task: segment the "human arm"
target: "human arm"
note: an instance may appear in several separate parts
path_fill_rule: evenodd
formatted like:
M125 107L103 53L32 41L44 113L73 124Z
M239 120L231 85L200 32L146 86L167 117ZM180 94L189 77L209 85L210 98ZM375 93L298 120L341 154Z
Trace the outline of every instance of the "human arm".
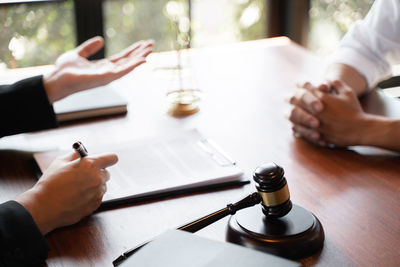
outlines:
M22 80L11 85L6 85L0 86L0 137L17 133L57 127L58 123L52 106L49 102L43 86L42 76L37 76Z
M348 81L355 88L362 88L362 79L358 79L353 77L349 80L345 80L346 76L338 76L329 77L338 79L328 81L324 84L314 86L309 83L303 84L302 94L298 94L291 97L290 101L292 108L289 118L293 125L292 130L298 135L313 143L323 146L330 144L343 147L347 146L358 145L374 146L397 151L400 151L400 120L366 113L363 110L357 97L357 90L352 89L349 85L343 82L343 80ZM312 107L319 106L318 110Z
M75 223L84 217L92 213L100 205L103 195L106 190L106 181L110 178L105 168L116 163L118 159L115 154L105 154L94 156L89 156L81 159L75 152L57 159L53 162L33 188L20 195L14 200L0 204L0 266L38 266L43 264L49 249L45 240L44 235L57 228Z
M41 266L47 256L49 248L44 237L36 225L31 215L22 205L15 201L10 201L0 204L0 266L8 266L12 267L25 266Z
M102 48L104 44L103 38L98 36L88 40L76 48L65 53L58 58L52 71L43 77L44 86L50 103L52 103L74 93L85 90L105 85L125 75L146 61L146 57L152 52L153 46L153 42L149 41L141 41L133 44L119 53L108 58L90 62L87 58L94 54Z
M316 92L319 91L327 93L332 93L334 89L333 83L339 82L346 85L350 88L358 95L363 94L366 90L366 81L362 75L356 70L348 65L340 64L333 64L329 66L325 75L325 82L315 85L314 85L309 82L300 83L294 94L290 97L289 101L291 105L291 111L289 115L289 120L293 123L292 128L295 133L312 142L313 143L321 145L326 145L326 141L322 139L321 131L320 133L319 129L321 122L318 114L325 108L322 100ZM330 122L324 121L325 124Z
M322 102L324 106L323 110L316 115L320 123L317 130L325 143L332 144L339 147L353 146L357 145L374 146L397 151L400 151L400 120L371 114L365 113L362 108L355 92L347 85L337 80L331 82L331 86L335 89L334 93L326 93L319 90L315 90L315 94Z
M106 191L106 183L110 177L109 173L105 168L114 164L119 160L115 154L104 154L80 158L76 153L72 153L56 159L43 174L34 187L17 197L16 201L25 207L32 216L43 236L56 228L76 223L84 217L90 214L99 207L103 196Z
M351 67L344 66L341 71L337 69L326 75L331 78L324 83L314 86L310 83L305 83L301 85L300 93L294 95L289 99L292 105L292 109L288 119L292 122L292 128L294 133L313 143L323 146L330 144L343 147L347 146L358 145L375 146L392 150L400 151L400 120L386 117L369 114L364 112L357 97L357 92L362 94L365 83L361 75L354 73L347 75L352 72Z
M395 0L381 1L383 0L376 0L367 15L364 19L353 24L351 28L342 39L339 49L331 56L330 64L324 76L325 82L320 84L302 83L297 90L291 100L291 104L295 105L299 104L302 109L308 113L304 115L308 121L312 120L309 115L313 115L323 109L322 102L315 97L310 90L313 88L319 88L329 93L328 84L329 81L339 81L345 84L355 91L358 96L364 93L370 88L373 88L377 81L384 79L390 75L390 64L400 60L400 18L400 3ZM312 110L313 106L319 107L316 109ZM319 123L314 121L314 125Z
M52 105L53 102L76 92L107 84L123 76L145 61L146 56L152 51L153 43L141 41L132 45L120 53L115 55L108 59L104 59L93 62L85 59L100 49L103 45L103 39L98 36L89 40L73 50L67 52L59 57L53 70L49 73L43 76L38 76L19 81L13 84L0 86L0 137L13 134L57 127L58 123Z
M295 133L316 144L324 146L328 143L338 145L343 143L334 141L339 137L344 138L344 136L338 136L332 139L333 134L338 127L326 127L333 124L331 120L323 120L320 113L327 114L325 102L333 100L328 98L323 101L315 91L337 94L337 88L331 84L339 83L350 89L358 96L363 94L375 86L377 82L388 77L390 73L390 64L400 61L400 12L400 2L391 0L389 1L376 1L365 19L356 23L343 39L339 48L333 57L325 76L325 82L314 85L309 82L301 84L290 99L292 107L289 119L293 124L292 128ZM377 143L378 136L373 137L372 133L358 135L356 142L351 138L352 132L346 132L347 140L341 140L354 145L361 142L361 137L364 145L375 145L396 150L396 145ZM377 124L384 127L395 128L396 120L376 116L369 119L367 124L370 128ZM362 127L365 123L358 120L350 122L342 117L342 126L348 123ZM378 129L376 135L396 134L394 130L385 133ZM321 131L323 125L327 128L333 129L331 133ZM348 101L347 104L359 105L358 101ZM338 119L335 114L331 114L334 119ZM337 112L338 110L329 109L333 112ZM348 113L348 117L353 116Z
M365 78L368 90L374 88L377 83L390 77L391 75L391 65L400 63L400 2L396 0L376 0L369 11L365 18L354 23L340 42L340 46L330 58L330 63L339 63L347 65L356 70L359 74Z

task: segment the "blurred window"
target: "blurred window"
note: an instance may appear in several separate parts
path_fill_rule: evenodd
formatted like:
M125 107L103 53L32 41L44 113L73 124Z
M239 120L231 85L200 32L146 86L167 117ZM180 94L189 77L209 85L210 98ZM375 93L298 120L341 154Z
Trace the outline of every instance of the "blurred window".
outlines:
M355 21L363 18L368 12L374 0L311 0L310 19L310 29L308 43L308 47L320 56L325 57L332 53L338 46L341 39Z
M104 32L106 43L106 56L113 54L134 42L143 39L154 39L156 43L155 51L161 51L175 49L188 45L189 41L192 47L196 47L264 38L268 35L267 0L112 0L103 0ZM30 3L10 5L0 5L0 67L13 68L47 64L53 63L59 54L75 47L77 41L75 29L74 2L88 0L67 0L47 3ZM308 47L321 56L326 56L336 49L341 38L355 20L361 19L368 11L374 0L311 0Z
M75 47L76 39L73 6L73 0L66 0L68 1L43 3L29 3L10 5L0 5L0 69L5 67L10 68L25 67L29 66L50 64L54 62L58 55Z
M156 51L162 51L180 48L190 40L191 46L197 47L216 44L264 38L266 35L265 0L151 0L103 0L104 32L106 43L106 56L117 52L135 41L143 39L154 39L156 43ZM58 55L76 46L76 40L74 9L74 0L67 0L50 3L26 3L10 5L0 5L0 21L1 25L0 44L0 67L13 68L47 64L53 63ZM178 24L171 21L171 16L177 16L179 20ZM189 17L192 19L190 24Z
M104 32L107 44L106 55L113 54L135 41L142 39L154 39L156 44L155 51L162 51L175 49L182 46L176 31L190 35L190 42L192 47L199 47L213 44L228 43L262 38L266 37L265 0L153 0L149 1L139 0L104 0L105 28ZM178 21L179 26L173 23L174 15Z
M195 0L192 5L193 21L193 46L204 46L212 44L227 43L259 39L267 37L266 0L261 0Z
M171 50L174 46L173 42L175 35L172 26L165 13L166 6L169 0L107 0L103 2L104 18L104 32L106 43L106 55L110 55L119 51L136 41L141 40L152 39L156 42L156 51ZM181 13L186 16L187 10L186 1L176 1L183 10Z

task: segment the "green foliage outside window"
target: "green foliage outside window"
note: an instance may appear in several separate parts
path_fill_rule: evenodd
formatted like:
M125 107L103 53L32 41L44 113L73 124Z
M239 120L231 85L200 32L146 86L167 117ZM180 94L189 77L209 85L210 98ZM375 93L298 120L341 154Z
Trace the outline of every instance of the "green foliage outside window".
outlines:
M76 43L73 4L73 0L69 0L62 2L27 4L23 4L8 6L0 6L0 67L14 68L48 64L54 63L58 55L75 47ZM187 0L103 0L104 20L104 32L106 44L106 57L119 51L134 42L143 39L153 39L156 43L155 51L163 51L177 48L176 32L166 13L167 4L179 5L184 16L188 17ZM266 0L192 0L192 36L191 44L195 47L218 43L234 42L264 38L267 34ZM311 0L309 48L324 56L333 51L341 38L355 20L360 19L368 12L373 0Z
M188 19L188 5L187 0L154 0L150 1L142 0L108 0L104 2L105 20L105 33L107 46L105 54L112 54L122 49L133 42L142 39L151 39L155 40L155 51L162 51L174 49L180 46L176 43L176 30L168 17L166 9L173 4L177 5L180 10L180 19ZM191 41L192 47L203 46L214 42L201 34L201 30L205 30L202 24L205 20L215 20L215 18L209 16L205 13L199 13L195 11L199 4L205 4L210 9L217 9L221 11L219 15L230 19L234 23L223 25L219 25L216 23L212 26L222 32L230 31L234 31L234 37L219 40L219 42L230 42L259 39L266 36L265 0L216 1L192 0L192 39Z
M239 29L239 40L244 41L265 38L267 35L267 20L266 16L267 12L266 8L266 0L250 0L248 1L237 1L237 10L235 16L236 27Z
M0 6L0 64L5 65L9 68L25 67L36 65L43 65L53 63L57 57L63 52L74 48L76 42L75 35L75 29L73 9L73 1L69 0L64 2L52 3L30 4L23 4L8 6Z
M311 0L310 19L309 48L322 56L327 56L337 48L340 40L350 27L355 21L363 18L368 12L374 0Z
M155 51L162 51L174 49L174 31L169 20L164 14L166 5L170 1L166 0L109 0L104 2L104 15L105 27L104 32L107 46L106 49L106 54L111 55L117 52L136 41L151 39L155 41ZM186 0L177 1L185 6Z

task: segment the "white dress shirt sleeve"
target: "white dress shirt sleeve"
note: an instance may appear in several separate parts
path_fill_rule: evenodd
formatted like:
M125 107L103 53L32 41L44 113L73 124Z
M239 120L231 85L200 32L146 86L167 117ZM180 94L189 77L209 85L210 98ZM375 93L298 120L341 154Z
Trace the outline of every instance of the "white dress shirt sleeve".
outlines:
M375 87L377 83L391 76L391 64L395 64L400 62L400 0L376 0L367 15L364 19L356 22L346 34L342 40L339 49L333 55L331 59L331 63L340 63L348 65L354 68L365 77L369 88Z

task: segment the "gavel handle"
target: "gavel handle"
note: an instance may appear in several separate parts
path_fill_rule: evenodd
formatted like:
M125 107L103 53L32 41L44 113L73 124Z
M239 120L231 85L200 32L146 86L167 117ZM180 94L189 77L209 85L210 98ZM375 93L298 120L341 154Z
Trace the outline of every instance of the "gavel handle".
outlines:
M256 191L248 196L241 200L233 204L228 204L227 207L222 209L184 225L176 229L192 233L202 229L207 226L227 216L228 215L232 215L236 213L236 211L253 206L261 202L261 197ZM150 240L124 253L117 258L113 261L113 265L117 266L130 256L140 249L144 246L152 240Z
M251 194L243 199L233 204L228 204L226 208L222 209L203 217L196 220L190 223L184 225L176 229L192 233L196 232L213 223L227 216L228 215L232 215L236 213L236 211L253 206L261 202L261 198L259 194L255 192Z

